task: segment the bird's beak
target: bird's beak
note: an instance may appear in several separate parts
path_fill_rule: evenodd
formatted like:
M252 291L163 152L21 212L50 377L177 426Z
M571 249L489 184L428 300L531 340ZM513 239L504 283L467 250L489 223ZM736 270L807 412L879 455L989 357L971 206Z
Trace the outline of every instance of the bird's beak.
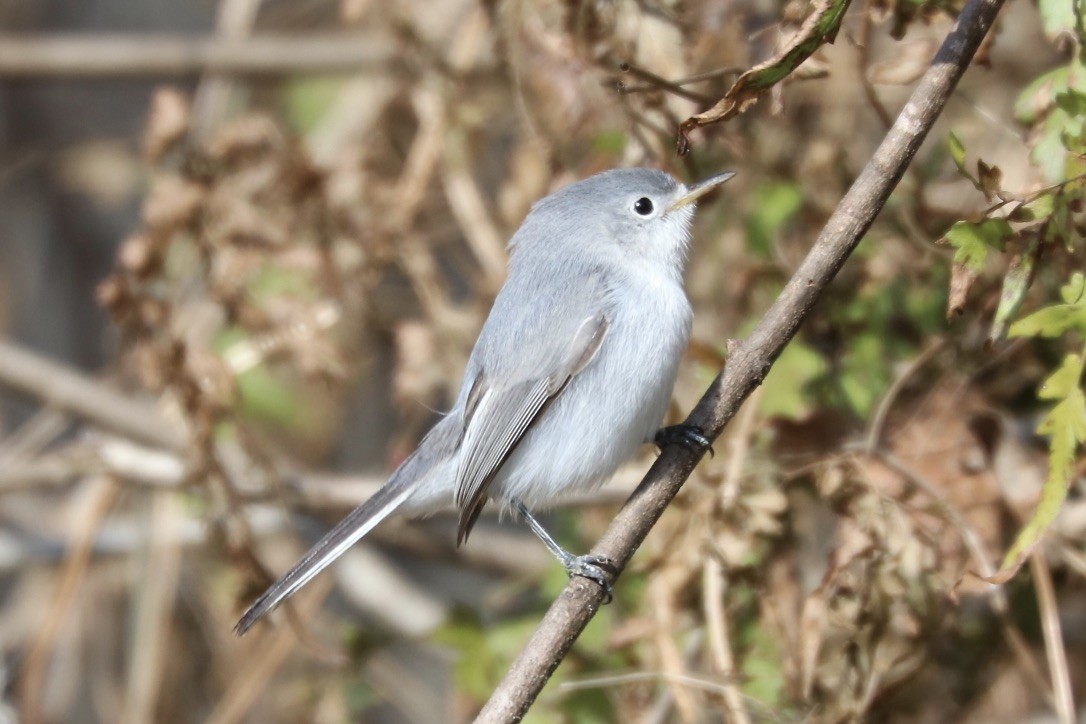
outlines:
M669 212L678 209L694 202L702 196L731 179L736 173L728 171L710 177L688 188L686 193L675 200L668 209Z

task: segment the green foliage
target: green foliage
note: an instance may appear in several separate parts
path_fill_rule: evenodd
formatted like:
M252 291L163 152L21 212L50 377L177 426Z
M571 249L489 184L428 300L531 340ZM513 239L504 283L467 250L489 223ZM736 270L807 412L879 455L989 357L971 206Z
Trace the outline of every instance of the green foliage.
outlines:
M1015 114L1019 121L1035 126L1035 137L1031 145L1031 159L1042 171L1044 177L1051 183L1059 183L1082 173L1086 166L1079 157L1083 150L1083 125L1086 120L1086 67L1077 56L1068 65L1045 74L1033 81L1019 96L1015 105ZM1067 0L1059 0L1053 4L1071 6Z
M839 301L827 310L830 323L842 342L842 347L832 366L827 365L824 374L808 384L818 402L841 408L860 420L868 416L891 380L895 363L912 355L916 349L915 340L941 329L943 324L940 312L945 298L931 292L930 285L918 285L906 279L898 278L864 287Z
M466 616L456 616L432 635L434 640L452 649L456 657L454 677L457 690L481 704L486 700L538 625L540 611L534 610L522 616L502 619L491 625L483 625L476 619ZM578 662L587 659L592 670L617 670L625 664L620 655L607 653L607 644L612 628L613 617L605 609L593 619L578 640L578 647L569 660L553 674L550 686L552 691L579 670ZM614 722L614 710L603 689L583 689L562 697L540 700L524 721L553 721L559 710L578 722ZM565 578L565 573L557 566L552 567Z
M1086 439L1086 397L1081 386L1086 356L1085 349L1083 353L1067 355L1058 369L1046 379L1038 392L1038 398L1054 403L1037 428L1038 434L1049 437L1048 473L1044 483L1041 499L1029 521L1019 534L1004 560L1001 572L1002 577L1014 573L1031 550L1042 538L1057 516L1066 497L1073 473L1078 449Z
M239 411L245 417L254 421L273 425L287 431L303 432L314 423L312 417L313 407L308 405L299 387L275 372L264 362L239 371L234 378L240 404ZM226 353L237 346L251 344L252 340L243 329L235 327L224 331L217 337L215 347L220 353Z
M623 131L618 129L610 129L596 134L592 141L592 150L597 153L618 157L626 147L628 142L627 134Z
M756 190L753 210L746 223L747 240L750 248L764 258L770 258L775 236L784 225L794 218L803 205L803 189L798 183L770 183L761 186Z
M489 627L481 627L477 621L463 617L455 617L433 635L434 639L454 650L457 656L457 663L454 669L455 682L458 690L478 701L485 701L510 664L536 627L538 620L537 614L523 617L504 619Z
M748 627L745 643L747 648L743 666L744 682L742 688L743 693L753 700L765 703L776 709L785 700L786 684L781 664L784 655L781 642L771 634L770 629L759 627Z
M353 714L353 718L360 718L368 708L380 702L380 698L365 676L356 675L350 677L343 682L344 701L348 710Z
M946 234L944 239L956 250L954 261L976 271L982 270L989 252L993 250L1002 251L1005 240L1014 232L1009 223L1002 219L988 219L978 223L963 221L956 222Z
M345 82L343 76L302 76L290 82L284 95L285 114L292 127L304 135L312 132L327 114L342 91Z
M956 249L954 261L979 274L993 251L1011 250L1003 275L1002 288L989 339L995 343L1009 326L1010 337L1060 340L1077 345L1086 334L1086 276L1075 271L1060 290L1060 302L1050 304L1013 323L1036 275L1038 262L1049 254L1074 252L1073 240L1079 235L1072 209L1081 208L1084 198L1082 179L1086 168L1082 158L1086 147L1086 70L1078 53L1067 65L1040 76L1021 93L1014 108L1019 121L1032 125L1031 158L1051 186L1024 198L997 188L967 173L964 145L952 134L946 147L958 171L970 179L990 200L993 194L1004 200L989 209L989 215L998 212L1006 218L989 217L977 222L959 221L946 233L946 240ZM1068 352L1037 391L1038 399L1050 406L1037 431L1049 440L1048 471L1038 506L1014 542L994 580L1011 578L1056 518L1068 490L1078 449L1086 437L1086 403L1082 392L1083 354ZM1041 0L1039 6L1045 31L1051 36L1067 33L1082 39L1084 0ZM1007 212L1001 210L1009 203L1017 204ZM978 161L979 172L989 168Z
M1061 290L1060 294L1064 303L1048 306L1017 322L1011 328L1009 334L1013 337L1058 337L1073 330L1086 335L1086 294L1084 288L1086 280L1082 272L1075 272L1071 279Z
M804 392L810 383L824 375L829 370L825 359L814 349L797 340L787 346L771 369L763 383L763 390L759 403L759 408L762 415L768 417L780 417L790 419L800 419L809 412L810 405L809 398Z
M1083 16L1086 11L1086 2L1082 0L1039 0L1038 6L1044 31L1049 37L1055 37L1062 34L1071 34L1077 37L1079 43L1082 44L1086 39L1086 35L1083 31Z
M1030 235L1026 249L1012 258L1004 277L999 301L988 340L992 342L1002 339L1007 326L1017 314L1025 298L1032 280L1035 266L1041 247L1039 238L1035 235Z

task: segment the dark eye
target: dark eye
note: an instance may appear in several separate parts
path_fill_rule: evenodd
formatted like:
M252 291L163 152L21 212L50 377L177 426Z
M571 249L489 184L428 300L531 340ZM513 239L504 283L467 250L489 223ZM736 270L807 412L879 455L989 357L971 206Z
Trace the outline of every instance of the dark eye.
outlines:
M642 197L634 203L633 208L636 213L642 216L648 216L653 212L654 206L651 200L646 197Z

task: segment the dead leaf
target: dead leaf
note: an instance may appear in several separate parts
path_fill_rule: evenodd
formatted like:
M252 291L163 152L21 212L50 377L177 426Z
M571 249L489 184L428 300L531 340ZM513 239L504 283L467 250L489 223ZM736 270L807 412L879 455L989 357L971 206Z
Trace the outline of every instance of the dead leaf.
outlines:
M1002 170L997 166L990 166L980 159L977 160L978 177L980 189L984 194L987 201L991 202L996 198L1001 187L1002 179Z
M763 94L790 75L823 44L833 42L845 12L852 0L819 0L814 6L814 10L791 40L777 55L742 74L722 98L710 109L690 117L681 124L678 131L677 148L679 155L685 155L689 149L689 133L695 128L727 120L744 111Z
M144 155L149 163L157 163L189 131L191 118L189 103L183 94L177 88L165 87L157 89L152 97L143 144Z
M948 320L963 313L966 299L971 288L978 278L978 272L961 263L954 263L952 269L946 316Z

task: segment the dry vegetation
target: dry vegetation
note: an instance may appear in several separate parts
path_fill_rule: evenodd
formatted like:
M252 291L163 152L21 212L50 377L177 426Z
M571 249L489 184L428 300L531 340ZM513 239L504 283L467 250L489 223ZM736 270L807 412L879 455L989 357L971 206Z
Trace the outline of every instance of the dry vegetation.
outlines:
M203 79L194 93L163 87L151 99L139 154L146 172L141 214L97 292L119 331L109 379L74 374L0 346L0 385L29 393L42 407L19 426L0 426L0 490L4 704L27 721L434 721L471 719L565 578L520 525L485 520L465 550L454 552L451 520L391 523L244 640L230 632L240 610L337 518L371 493L455 396L466 356L504 274L504 243L535 199L576 178L617 165L658 165L688 180L730 167L740 175L699 211L687 280L696 326L674 399L679 420L790 275L945 35L956 9L940 3L855 2L835 39L743 115L693 133L689 156L674 154L679 122L716 102L740 72L771 56L803 22L808 4L752 2L341 2L293 16L273 3L251 29L318 22L385 43L388 60L361 73L249 80ZM1028 85L1051 70L1075 65L1081 39L1052 25L1053 2L1011 6L890 203L807 324L683 490L531 713L535 721L1023 721L1085 695L1086 524L1076 423L1037 422L1081 389L1071 361L1086 326L1073 270L1084 268L1078 150L1086 106L1053 101L1055 80ZM552 517L571 549L587 549L647 466L650 450L610 485ZM992 575L1053 477L1071 494L1022 573L997 588L972 574ZM1060 300L1072 323L991 331Z

